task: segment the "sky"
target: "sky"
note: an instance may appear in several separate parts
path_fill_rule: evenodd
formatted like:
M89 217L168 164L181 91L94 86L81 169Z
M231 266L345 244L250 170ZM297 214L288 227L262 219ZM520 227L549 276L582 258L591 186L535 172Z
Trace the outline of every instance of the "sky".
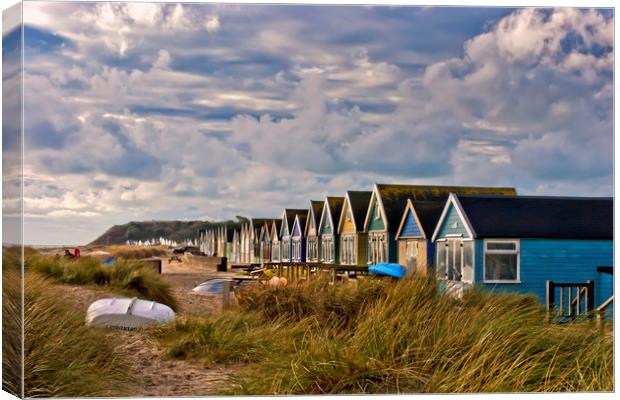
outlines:
M24 75L25 110L24 211L25 242L41 244L89 243L113 224L155 219L217 220L241 216L278 217L285 207L307 208L310 200L343 195L346 190L371 190L374 182L391 183L514 186L520 194L613 196L613 14L610 10L394 7L130 3L68 3L28 2L24 4L25 40Z

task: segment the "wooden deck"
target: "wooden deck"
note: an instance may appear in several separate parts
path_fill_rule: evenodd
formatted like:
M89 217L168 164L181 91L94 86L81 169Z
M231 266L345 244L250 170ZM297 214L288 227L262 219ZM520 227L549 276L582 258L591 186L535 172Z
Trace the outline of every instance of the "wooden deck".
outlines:
M313 276L322 271L330 273L333 281L338 280L339 274L352 273L364 275L368 275L368 266L363 266L319 263L315 262L265 262L263 263L235 264L231 264L231 268L236 269L244 269L249 272L261 269L276 269L278 277L284 277L289 280L312 279Z

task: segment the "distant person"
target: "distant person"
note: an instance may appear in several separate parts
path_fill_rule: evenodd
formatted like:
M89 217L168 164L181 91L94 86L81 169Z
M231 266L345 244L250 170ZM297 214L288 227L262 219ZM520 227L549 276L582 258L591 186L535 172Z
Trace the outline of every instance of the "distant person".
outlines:
M67 249L65 249L64 257L67 258L72 259L76 257Z
M76 247L75 249L74 247L74 252L73 254L75 258L80 258L80 249Z

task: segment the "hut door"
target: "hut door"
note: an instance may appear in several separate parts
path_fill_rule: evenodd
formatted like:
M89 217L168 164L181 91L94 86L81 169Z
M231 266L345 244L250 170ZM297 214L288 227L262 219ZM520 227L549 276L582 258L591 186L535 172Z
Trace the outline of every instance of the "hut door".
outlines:
M446 249L446 276L448 280L460 281L462 276L461 271L462 264L461 251L461 239L448 239L446 243L447 248Z
M408 240L406 243L406 261L407 265L406 266L408 270L412 272L416 272L417 266L417 257L418 253L417 244L417 240Z
M446 276L447 280L460 281L471 283L473 282L473 241L464 241L460 239L448 239L446 243Z

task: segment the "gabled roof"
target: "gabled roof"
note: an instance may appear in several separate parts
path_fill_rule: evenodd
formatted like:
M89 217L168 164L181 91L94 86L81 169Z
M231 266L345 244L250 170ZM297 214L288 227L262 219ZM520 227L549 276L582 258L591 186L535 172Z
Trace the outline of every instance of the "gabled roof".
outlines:
M408 198L406 209L403 213L399 227L396 235L397 239L401 235L408 213L412 212L417 224L421 230L424 238L428 238L432 235L439 220L445 205L445 202L437 201L419 201L413 202Z
M373 191L373 198L378 197L379 204L386 221L388 230L395 233L398 229L401 218L409 198L415 203L417 201L440 201L445 202L448 198L450 193L486 195L515 196L517 191L513 188L501 187L482 187L448 186L410 185L376 184ZM364 230L368 226L371 210L369 206L365 221Z
M330 225L333 233L337 233L337 227L334 223L334 221L340 221L340 217L342 210L344 202L344 197L331 197L329 196L325 199L323 212L321 218L318 229L321 230L326 213L329 214L330 221Z
M279 240L281 237L281 224L282 220L280 219L273 219L272 222L271 229L272 231L270 235L272 241L276 236ZM274 233L273 231L275 227L275 236Z
M285 209L283 215L283 220L286 219L287 227L289 234L292 232L292 229L295 218L297 214L304 214L308 211L305 209ZM281 233L282 231L282 227L280 231Z
M562 197L542 196L517 196L511 197L460 195L453 195L446 206L455 205L464 216L475 238L537 238L560 239L613 239L613 198ZM437 227L443 222L444 213Z
M254 238L260 238L262 229L266 223L272 219L270 218L251 218L249 224L247 224L248 232L253 231L252 233Z
M293 225L294 226L296 222L299 226L300 233L302 237L305 237L305 230L307 218L307 214L300 213L302 214L296 214L295 221ZM293 231L292 229L291 234L291 236Z
M365 218L370 202L372 195L372 191L347 191L345 197L345 202L349 205L348 209L351 214L356 231L359 232L363 231ZM338 228L338 232L340 232L342 224L346 216L342 214L339 219ZM342 209L344 210L345 206L344 203Z
M318 230L318 226L320 222L320 217L321 217L324 205L324 201L311 200L311 205L308 210L306 227L305 228L304 233L307 237L309 227L311 221L316 230Z

